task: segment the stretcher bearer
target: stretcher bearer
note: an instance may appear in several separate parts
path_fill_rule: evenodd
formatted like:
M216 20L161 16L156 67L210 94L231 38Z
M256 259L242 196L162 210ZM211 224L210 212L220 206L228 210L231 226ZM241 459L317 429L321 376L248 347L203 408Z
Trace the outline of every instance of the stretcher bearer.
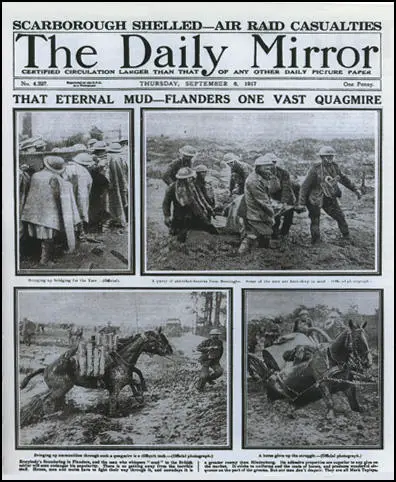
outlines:
M163 203L164 224L170 229L170 234L177 237L178 241L184 243L190 230L201 230L213 234L218 234L217 229L211 224L210 220L213 213L213 209L196 185L195 180L196 173L190 168L186 167L179 169L176 177L176 181L167 188Z
M294 209L298 212L303 212L306 206L308 210L311 221L311 240L313 245L320 241L320 216L322 208L330 217L336 220L340 231L344 239L349 240L350 238L349 228L342 210L338 201L342 194L338 182L355 193L359 200L361 197L361 192L345 173L344 174L338 164L334 161L335 151L331 146L324 146L318 151L321 161L312 166L303 182L301 187L298 206Z
M249 175L253 170L252 166L240 160L239 156L234 153L230 152L225 154L223 160L226 165L230 167L231 171L231 175L229 189L231 195L242 195L244 192L245 182Z
M197 151L193 146L186 145L179 149L179 158L171 162L168 167L163 177L164 182L169 186L176 181L176 175L180 169L184 167L191 168L193 159L197 152Z
M274 212L272 208L270 192L273 164L271 159L270 161L264 156L259 156L255 162L255 170L247 177L245 185L245 198L246 208L245 231L242 242L239 249L239 253L242 254L249 252L252 248L259 246L265 248L270 247L270 240L272 235L274 222Z

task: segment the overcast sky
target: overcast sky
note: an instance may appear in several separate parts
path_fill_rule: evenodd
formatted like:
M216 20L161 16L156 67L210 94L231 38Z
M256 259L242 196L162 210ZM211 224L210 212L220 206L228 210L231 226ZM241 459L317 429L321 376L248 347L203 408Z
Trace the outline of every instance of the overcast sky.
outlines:
M147 136L165 135L178 138L197 137L239 141L260 136L265 140L278 140L289 141L300 138L330 139L337 138L359 138L374 137L376 132L376 113L367 111L254 111L229 111L219 112L209 111L194 112L167 111L163 112L149 112L145 113Z
M67 322L89 326L106 324L110 320L115 326L123 323L131 324L134 330L138 322L139 328L158 326L166 322L168 318L180 318L182 324L192 326L195 319L188 308L193 305L189 292L180 291L146 292L136 293L132 292L102 291L52 291L33 290L19 292L19 320L26 316L33 321L46 323L55 322Z
M379 293L370 291L312 291L308 290L300 291L285 290L281 291L274 291L249 291L247 297L247 318L257 314L268 315L272 315L289 314L300 305L305 305L310 308L320 304L328 305L331 308L337 308L345 313L351 305L357 305L360 314L375 314L375 309L379 309Z
M43 136L44 140L54 142L63 138L79 133L88 133L92 126L96 126L103 131L118 130L121 128L121 136L128 136L129 124L129 117L127 112L119 112L71 111L62 110L64 111L54 111L32 112L32 132L33 136ZM19 126L19 131L21 134L23 112L18 113Z

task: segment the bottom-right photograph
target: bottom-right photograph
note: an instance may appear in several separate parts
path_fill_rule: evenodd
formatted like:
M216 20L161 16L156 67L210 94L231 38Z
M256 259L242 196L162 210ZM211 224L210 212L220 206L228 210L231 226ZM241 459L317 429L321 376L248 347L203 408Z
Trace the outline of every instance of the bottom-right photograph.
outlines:
M248 289L243 291L243 449L349 449L364 449L383 448L383 360L382 356L383 290Z

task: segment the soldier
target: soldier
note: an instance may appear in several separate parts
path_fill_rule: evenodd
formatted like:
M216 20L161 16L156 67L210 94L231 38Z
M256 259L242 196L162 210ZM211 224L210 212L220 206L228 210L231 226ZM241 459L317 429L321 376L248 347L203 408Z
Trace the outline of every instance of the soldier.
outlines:
M18 171L19 191L18 189L19 197L19 212L21 212L23 208L29 191L30 185L31 177L29 173L29 166L26 164L20 164ZM25 233L25 229L24 225L20 219L19 224L19 238L21 239Z
M244 225L243 239L239 249L239 253L243 254L248 252L257 245L264 248L270 247L270 242L274 221L274 212L271 205L270 188L270 182L272 178L273 163L265 158L265 156L259 156L255 162L255 169L247 178L245 184L246 217Z
M119 143L121 147L121 157L123 162L123 166L125 173L126 178L129 179L129 142L128 138L125 137L120 139Z
M230 192L230 195L240 195L244 193L244 188L246 179L253 170L252 166L240 160L239 156L233 153L226 153L223 159L225 163L231 168L231 176L229 188Z
M127 223L128 211L128 167L125 163L125 159L123 158L121 145L116 142L112 142L107 149L107 172L106 176L109 180L109 210L111 218L111 222L113 226L121 227L125 227Z
M30 187L21 215L21 219L26 225L29 236L41 240L41 255L40 264L45 265L50 261L53 254L55 235L60 234L65 236L70 253L75 249L75 228L81 222L74 196L72 184L62 178L65 167L65 162L61 157L53 156L47 156L43 158L44 168L32 176Z
M99 142L95 139L91 138L92 139L89 139L87 143L87 147L89 152L93 152L93 146L94 146L96 142Z
M313 324L312 320L307 309L303 309L301 310L300 310L294 322L293 332L303 333L304 334L308 334L309 332L309 328L312 328Z
M327 146L323 146L318 153L321 158L321 162L316 163L309 171L305 179L302 184L298 204L295 209L298 212L303 212L306 206L308 210L311 221L311 236L312 244L320 243L320 216L322 208L330 216L337 221L340 230L344 239L349 241L350 235L348 225L337 199L341 197L341 191L338 185L339 182L356 194L359 200L361 197L361 192L356 186L341 170L337 163L334 162L335 150L331 147Z
M73 190L77 206L82 223L78 233L80 240L84 240L85 233L89 220L89 200L92 183L92 177L88 169L94 163L91 156L87 153L81 152L73 157L71 162L67 163L62 177L73 184Z
M200 230L208 232L212 234L218 234L217 229L210 223L210 219L213 214L213 209L196 186L195 181L195 173L191 168L185 167L180 169L176 175L176 181L167 188L164 199L163 204L164 223L170 230L170 234L176 236L178 241L184 243L187 238L188 230ZM173 214L170 212L173 205Z
M196 177L195 182L197 187L202 193L205 198L209 204L214 210L215 206L215 199L212 187L206 179L208 169L206 165L201 164L193 168L196 173Z
M223 354L223 344L219 337L222 332L218 329L212 329L209 334L209 338L205 340L198 345L197 350L201 355L199 360L202 367L199 382L197 387L198 391L203 391L205 387L206 383L214 384L214 381L222 375L224 371L220 364L220 360ZM211 369L213 373L210 373Z
M287 236L293 223L294 211L294 207L299 196L300 187L298 183L291 180L289 172L286 169L279 167L279 159L274 153L268 153L263 156L268 161L273 163L273 169L272 171L273 177L271 181L270 192L271 199L273 199L283 204L281 205L280 211L283 215L280 214L275 216L275 222L273 228L272 239L278 239L280 235L283 238Z
M169 186L176 181L176 175L180 168L186 167L191 168L192 166L192 161L197 152L195 148L188 145L186 145L179 149L179 158L171 162L164 174L163 179L165 183Z

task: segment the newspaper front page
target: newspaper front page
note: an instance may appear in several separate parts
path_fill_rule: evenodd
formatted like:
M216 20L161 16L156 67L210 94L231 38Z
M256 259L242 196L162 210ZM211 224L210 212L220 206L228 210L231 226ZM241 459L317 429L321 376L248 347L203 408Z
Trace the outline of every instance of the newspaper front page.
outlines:
M174 479L392 479L393 473L393 3L181 3L4 3L3 14L3 477L9 479Z

